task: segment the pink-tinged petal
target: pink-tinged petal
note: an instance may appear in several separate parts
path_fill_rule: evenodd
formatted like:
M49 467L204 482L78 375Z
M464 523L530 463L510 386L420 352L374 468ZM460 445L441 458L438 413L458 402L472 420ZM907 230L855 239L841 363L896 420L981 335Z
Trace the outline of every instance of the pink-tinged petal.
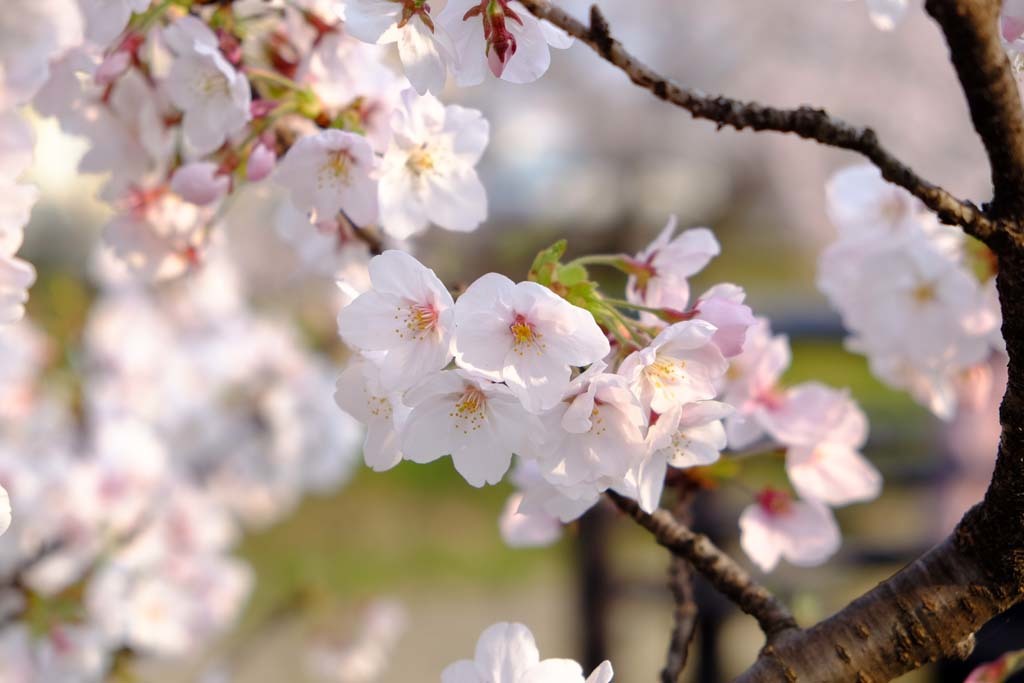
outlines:
M442 683L489 683L485 679L481 678L473 661L467 660L460 660L450 665L443 670L441 676Z
M520 683L583 683L582 667L576 661L565 659L548 659L540 662L532 668L520 679Z
M397 24L401 16L401 5L390 0L349 0L346 4L344 31L359 40L370 43L387 42L381 40L384 33Z
M444 88L447 75L447 57L438 43L438 35L426 27L417 15L399 32L398 45L399 55L406 75L414 89L421 95L430 92L439 95ZM436 27L435 31L444 31L440 27Z
M539 653L533 635L526 626L516 623L498 623L488 628L481 635L476 646L475 659L477 667L488 683L519 683L523 675L539 662Z
M516 9L523 21L522 26L512 20L506 24L516 39L516 51L505 65L500 78L511 83L521 84L530 83L544 75L550 66L551 60L549 46L538 20L516 2Z
M872 500L881 493L882 477L876 468L859 453L845 445L822 444L815 447L801 447L791 448L787 451L786 462L787 475L801 498L819 501L833 507Z
M403 428L402 439L402 451L407 459L419 463L429 463L451 453L457 442L457 437L453 430L453 421L450 415L453 409L452 402L438 400L429 402L413 409Z
M428 186L430 195L427 212L431 222L445 229L462 232L474 231L486 219L488 211L488 202L485 188L473 168L460 166L452 169L450 173L436 173L428 177Z
M613 669L611 663L607 661L604 661L596 668L586 680L585 683L611 683L613 676Z
M534 350L530 349L519 355L514 351L509 354L509 358L502 373L502 378L528 411L534 413L552 408L560 402L571 375L571 371L564 361Z
M525 513L518 510L524 496L520 493L516 493L508 499L499 521L499 527L502 538L507 545L516 548L543 547L553 544L562 536L562 526L557 518L544 512L532 513Z
M454 302L443 283L432 270L426 267L408 253L397 250L388 250L370 260L369 269L371 281L375 290L414 302L426 303L436 298L444 308L452 306Z
M667 468L667 463L664 451L658 451L645 459L638 469L636 477L637 481L637 501L642 509L648 513L652 513L658 508L662 496Z
M812 502L797 501L792 503L790 514L782 514L776 521L784 542L783 552L787 561L797 566L807 567L821 565L837 552L841 543L841 534L832 512L825 506Z
M782 556L783 544L770 516L762 509L760 505L755 503L745 508L739 517L740 539L740 545L746 555L760 568L766 572L772 571Z

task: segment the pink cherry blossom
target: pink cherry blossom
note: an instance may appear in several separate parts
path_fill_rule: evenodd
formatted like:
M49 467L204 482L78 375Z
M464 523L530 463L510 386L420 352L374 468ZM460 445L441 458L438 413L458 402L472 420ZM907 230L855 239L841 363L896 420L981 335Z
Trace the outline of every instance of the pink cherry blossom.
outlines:
M302 138L295 143L278 165L274 176L277 183L289 190L292 203L301 212L315 211L315 220L333 220L339 211L344 211L350 219L360 226L375 223L378 214L377 183L373 176L376 166L374 154L365 137L353 133L332 129Z
M218 174L218 166L210 162L193 162L182 166L177 170L172 178L170 188L183 199L198 206L206 206L218 201L229 191L231 183L230 178L226 175Z
M453 301L450 294L433 272L404 252L389 250L371 260L369 265L371 288L342 310L338 318L338 328L344 342L365 353L378 353L382 386L389 391L408 388L430 374L445 367L452 358Z
M654 307L660 307L683 311L688 307L690 294L688 278L700 271L722 250L711 231L705 228L695 228L684 231L673 237L677 226L677 218L672 216L658 237L641 252L632 259L631 266L633 273L628 279L626 292L630 301Z
M457 661L443 670L441 677L442 683L610 683L613 673L610 663L604 661L585 681L582 669L577 662L565 659L551 659L541 660L534 637L527 627L516 623L499 623L491 626L482 633L477 643L474 659Z
M610 345L590 313L569 303L541 285L531 282L514 283L502 275L491 273L478 279L460 296L455 306L455 360L458 365L497 382L504 381L530 412L537 412L548 409L559 403L570 382L571 368L589 365L609 354Z
M758 494L757 502L744 509L739 519L740 533L740 545L749 558L764 571L772 571L781 557L794 565L804 567L822 564L838 550L841 539L839 530L834 517L830 510L822 504L795 500L783 492L767 489Z
M402 401L412 409L402 430L402 451L406 459L422 463L431 462L449 453L456 469L470 485L478 487L499 482L508 470L515 452L523 452L528 436L540 430L541 424L536 416L528 414L506 386L477 377L463 370L446 370L434 374L406 393Z
M454 231L473 231L487 216L487 195L475 169L488 142L489 124L478 111L452 105L446 107L432 95L418 97L411 89L402 93L402 104L392 114L392 140L381 162L380 179L381 226L394 237L404 239L422 231L431 223Z

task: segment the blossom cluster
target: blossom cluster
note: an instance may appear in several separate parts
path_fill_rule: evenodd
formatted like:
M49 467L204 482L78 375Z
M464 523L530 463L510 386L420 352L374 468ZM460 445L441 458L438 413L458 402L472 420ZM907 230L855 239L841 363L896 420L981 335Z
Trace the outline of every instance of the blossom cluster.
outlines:
M530 281L516 283L497 273L485 274L454 299L434 273L405 252L387 251L369 262L370 287L339 313L340 336L357 354L338 380L337 403L368 426L363 456L375 470L388 470L403 459L423 463L450 455L455 468L473 487L500 482L520 456L513 479L521 489L502 524L509 540L517 544L547 543L557 536L557 523L578 518L609 488L637 500L644 511L653 511L661 500L669 467L682 470L714 464L727 447L785 453L785 470L800 500L783 491L766 488L740 518L744 549L763 569L773 568L780 557L805 566L825 561L839 546L839 531L829 508L872 499L880 492L881 476L859 452L867 437L867 419L846 393L812 382L784 389L779 381L790 360L786 338L772 335L767 320L754 318L741 287L724 282L693 298L687 281L721 251L711 231L700 227L675 234L674 218L651 245L635 256L586 257L563 265L561 244L537 257ZM603 262L627 272L626 300L607 299L587 277L586 262Z
M26 321L0 329L0 345L7 360L0 389L0 477L17 512L9 531L0 538L0 601L5 628L0 629L0 679L7 681L104 681L119 652L129 650L137 656L173 657L194 654L235 622L255 579L249 566L231 553L242 532L280 520L306 494L333 491L346 480L357 453L359 426L331 406L332 372L326 360L306 350L291 327L251 311L236 269L220 254L193 277L153 293L122 279L106 287L85 321L82 347L73 351L81 373L74 386L65 386L61 357L50 340Z
M940 418L949 419L956 414L958 387L970 379L974 369L987 367L991 355L1005 352L1000 330L1001 316L995 284L995 263L988 249L951 226L944 225L915 198L900 187L887 183L874 166L850 166L834 175L827 188L828 212L840 236L820 257L818 283L852 335L846 346L867 356L873 373L892 387L906 391Z

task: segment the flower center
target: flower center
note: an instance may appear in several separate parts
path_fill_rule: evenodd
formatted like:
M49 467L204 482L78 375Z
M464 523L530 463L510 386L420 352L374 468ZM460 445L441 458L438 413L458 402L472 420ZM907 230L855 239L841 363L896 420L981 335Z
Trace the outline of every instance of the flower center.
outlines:
M350 167L354 160L351 154L346 150L336 150L329 153L322 170L334 179L347 183L350 171Z
M777 516L786 514L790 511L792 503L791 497L785 492L767 488L760 492L757 496L757 502L765 513L771 516Z
M429 171L433 170L435 166L434 158L425 144L411 151L407 160L406 165L415 175L420 176Z
M422 339L434 330L439 320L439 312L432 304L410 304L406 310L405 325L405 333L399 330L399 336L405 339L406 333L414 339Z
M935 284L931 282L927 282L916 286L912 291L912 297L915 302L922 305L936 301L937 295Z
M464 435L480 429L485 419L486 397L482 390L474 385L467 385L463 393L449 415L454 419L456 429L461 431Z
M521 356L525 348L530 347L534 348L539 352L546 346L540 342L542 335L538 333L533 324L526 320L523 315L517 314L513 322L510 324L509 329L513 338L513 349Z
M686 365L685 361L664 356L658 355L653 363L646 368L646 372L649 379L655 386L660 387L679 383L684 377L684 369Z

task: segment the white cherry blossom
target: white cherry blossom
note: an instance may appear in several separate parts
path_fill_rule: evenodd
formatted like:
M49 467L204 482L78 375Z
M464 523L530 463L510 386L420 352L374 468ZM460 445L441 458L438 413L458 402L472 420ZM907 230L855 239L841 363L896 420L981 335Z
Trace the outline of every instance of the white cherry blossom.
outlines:
M398 52L406 77L420 95L430 92L439 95L445 85L448 65L454 58L454 47L446 32L431 15L431 4L420 0L347 0L345 8L345 29L350 35L367 42L382 45L397 44Z
M504 0L449 0L438 16L438 24L445 29L454 43L456 56L453 68L457 83L464 87L476 85L483 82L488 68L496 76L512 83L528 83L536 80L545 74L551 63L550 47L565 49L572 45L572 38L559 29L537 19L519 2Z
M609 342L590 313L565 301L546 288L534 282L514 283L502 275L491 273L478 279L460 296L455 306L455 360L458 365L497 382L504 381L531 413L546 410L559 403L570 382L571 368L586 366L606 356L610 350Z
M178 20L165 31L165 40L176 56L166 80L167 91L174 105L184 112L183 128L186 140L197 155L204 155L221 147L228 137L243 129L250 119L251 90L248 79L231 65L220 51L217 37L203 22L191 15Z
M538 418L525 412L520 403L506 386L477 377L463 370L446 370L434 374L406 393L402 401L411 408L402 433L402 451L406 459L419 463L431 462L449 453L456 469L470 485L478 487L499 482L508 470L514 453L523 452L529 435L537 433L542 428Z
M544 416L546 426L541 444L536 447L535 455L548 481L566 489L582 485L582 489L568 493L574 500L622 484L625 476L646 454L647 448L644 439L648 416L622 376L604 372L604 363L596 363L572 382L558 406Z
M409 410L402 402L400 394L385 392L380 385L378 366L366 360L358 359L351 362L338 378L335 400L340 408L366 426L366 435L363 447L364 460L369 467L376 471L385 471L397 465L402 459L399 431L403 426Z
M431 223L450 230L469 231L476 229L487 216L487 195L475 169L488 142L489 124L478 111L453 105L445 106L432 95L418 97L411 89L402 93L401 105L392 113L392 140L381 161L380 180L380 207L382 227L395 238L404 239L422 231Z
M764 571L768 572L775 568L781 557L797 566L806 567L820 565L829 559L839 548L841 541L839 529L832 512L824 504L795 500L783 492L767 489L758 494L757 502L744 509L739 519L740 533L740 545L749 558Z
M338 315L338 328L342 338L349 345L363 352L380 352L381 381L384 389L390 391L408 388L431 373L444 368L452 358L452 332L454 312L451 296L436 275L411 256L401 251L389 250L371 260L369 266L371 289L358 297Z
M847 393L811 381L794 387L785 392L779 405L764 414L764 423L769 432L781 443L787 446L786 469L790 481L802 499L819 501L831 506L838 506L875 499L880 494L882 477L875 467L860 453L867 439L868 429L867 418Z
M125 29L132 14L145 11L150 5L150 0L79 0L85 22L85 34L88 39L99 46L107 46Z
M76 0L5 0L0 19L0 111L5 111L28 102L48 79L50 62L59 58L69 50L82 43L84 27Z
M626 479L626 485L619 490L635 498L643 510L650 513L658 507L662 494L668 466L683 468L708 465L717 461L727 442L725 429L721 420L733 412L733 407L714 401L700 401L672 407L667 413L656 416L649 428L646 437L647 449L645 457L634 465Z
M577 662L565 659L541 659L534 637L526 626L518 623L498 623L487 628L481 635L477 643L474 659L457 661L444 669L441 676L442 683L610 683L614 672L609 662L605 661L588 677L584 680L583 671Z
M664 414L673 407L696 401L713 399L717 394L716 381L727 371L728 363L717 346L711 342L717 329L706 321L692 320L674 324L661 331L650 345L629 355L619 367L619 373L628 380L645 409Z
M690 296L688 278L700 271L722 250L711 231L706 228L691 228L674 236L678 222L673 215L656 239L632 259L631 268L633 272L628 279L626 292L630 301L650 306L685 311L688 305Z
M274 175L276 182L289 190L292 203L299 210L304 212L315 211L314 220L333 220L341 210L360 227L376 222L378 214L377 183L375 178L376 160L366 137L344 131L332 129L304 137L295 143L278 165Z

